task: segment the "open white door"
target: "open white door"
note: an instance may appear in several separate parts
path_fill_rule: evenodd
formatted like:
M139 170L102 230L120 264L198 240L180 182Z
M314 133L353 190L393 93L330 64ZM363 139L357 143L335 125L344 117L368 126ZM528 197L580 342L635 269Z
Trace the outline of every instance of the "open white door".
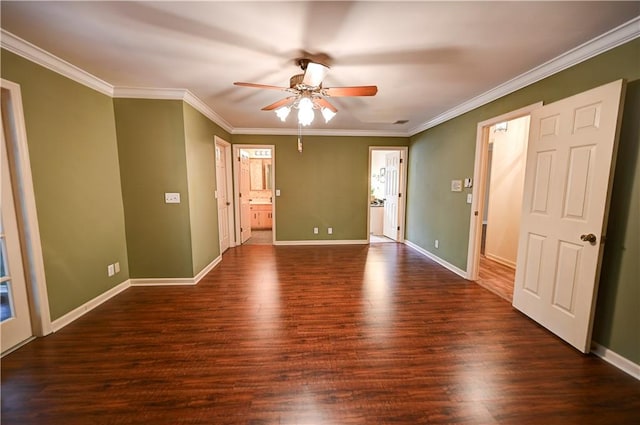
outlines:
M589 352L601 254L606 228L610 186L612 180L624 83L620 80L545 106L532 112L528 149L513 306L581 351Z
M239 178L240 182L239 185L240 191L239 195L240 207L240 238L242 244L251 237L251 216L250 193L250 184L251 180L250 169L250 160L248 155L244 155L240 150L240 173Z
M227 181L227 156L226 150L230 147L224 144L216 142L215 146L216 164L217 201L218 209L218 221L220 244L220 250L221 254L229 248L230 244L229 219L230 211L230 205Z
M0 130L0 134L2 141L0 170L1 174L0 255L0 287L1 309L0 327L1 339L1 349L3 353L29 339L32 335L30 312L19 231L15 200L11 180L6 142L4 135L4 124Z
M400 151L395 151L385 154L385 176L386 192L384 206L383 235L394 240L398 240L398 236L399 196L399 181L400 155Z

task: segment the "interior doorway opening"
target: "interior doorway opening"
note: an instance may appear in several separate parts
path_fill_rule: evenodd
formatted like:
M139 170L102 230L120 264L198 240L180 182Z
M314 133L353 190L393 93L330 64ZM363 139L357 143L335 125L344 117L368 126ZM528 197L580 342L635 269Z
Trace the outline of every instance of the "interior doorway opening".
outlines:
M525 167L530 115L531 111L541 106L541 102L488 120L478 124L472 205L470 227L467 274L470 279L508 301L512 302L515 277Z
M236 240L241 244L273 244L275 240L275 169L275 148L271 145L234 145L234 173L236 181L235 188L236 226Z
M20 85L1 78L0 83L1 93L2 125L0 131L2 138L2 178L3 188L2 219L4 227L1 232L3 236L1 278L4 287L0 292L7 308L0 326L2 335L2 355L6 355L30 340L35 336L43 336L52 332L45 278L41 242L36 212L32 177L28 149ZM11 291L16 275L22 275L21 291ZM10 195L13 204L9 209L5 197ZM21 262L22 271L11 265ZM11 224L7 217L14 214ZM13 305L19 296L21 301ZM5 214L12 210L12 214Z
M408 147L371 147L369 157L369 186L368 237L370 243L399 242L404 241L404 228L406 180L406 160L408 153Z

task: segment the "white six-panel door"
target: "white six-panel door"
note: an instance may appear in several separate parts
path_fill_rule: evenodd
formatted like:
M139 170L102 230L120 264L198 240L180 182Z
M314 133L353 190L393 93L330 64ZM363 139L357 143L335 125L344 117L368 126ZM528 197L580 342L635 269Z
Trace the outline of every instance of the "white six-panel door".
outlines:
M399 201L398 197L399 191L399 180L400 154L399 150L385 154L385 183L386 187L385 194L383 228L383 234L388 237L394 240L398 240L398 229Z
M251 237L251 216L250 193L250 160L248 155L244 155L240 151L240 174L239 178L240 196L240 214L241 212L240 222L241 230L240 235L241 243L243 243Z
M216 169L217 195L220 247L221 254L229 248L230 244L229 220L230 208L229 196L227 192L227 176L226 149L229 149L224 145L215 143Z
M613 174L613 164L621 107L621 98L624 84L620 80L542 107L532 113L526 165L524 195L513 303L515 307L581 351L589 352L600 259L606 223L610 186Z

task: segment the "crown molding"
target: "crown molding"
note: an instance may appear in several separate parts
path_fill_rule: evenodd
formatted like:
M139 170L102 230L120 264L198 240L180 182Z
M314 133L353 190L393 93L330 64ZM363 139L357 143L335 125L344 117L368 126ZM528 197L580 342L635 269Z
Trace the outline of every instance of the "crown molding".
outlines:
M310 128L302 130L302 136L342 136L365 137L409 137L408 133L403 131L399 132L386 131L382 130L359 130L337 129L318 129ZM235 128L231 134L250 135L289 135L298 136L298 128Z
M167 100L181 100L193 107L226 131L230 133L233 131L233 127L225 120L217 114L195 95L187 89L167 89L151 88L129 87L114 87L114 98L158 99Z
M5 30L0 27L0 47L54 72L66 77L76 82L113 98L129 98L160 99L183 100L228 132L232 132L233 128L229 123L217 114L202 101L186 89L168 89L150 88L116 87L84 70Z
M640 36L640 15L631 20L547 62L432 118L420 125L405 131L346 130L310 129L303 131L303 135L383 137L410 137L493 101L632 40ZM166 99L183 100L231 134L298 135L298 129L276 128L235 128L215 112L199 98L186 89L171 89L116 87L103 80L0 28L0 47L25 58L35 63L106 95L123 98Z
M7 31L0 28L0 46L4 49L44 67L103 94L113 97L114 87L107 82L50 53L31 43L18 37Z
M408 135L412 136L500 98L543 79L621 45L634 39L640 37L640 16L639 16L581 45L498 86L451 109L410 130Z
M150 99L173 100L184 100L187 90L185 89L157 88L130 87L120 86L115 86L113 94L113 98L127 98Z
M232 125L214 111L199 98L191 92L187 90L185 94L184 101L193 107L229 133L233 133L234 129Z

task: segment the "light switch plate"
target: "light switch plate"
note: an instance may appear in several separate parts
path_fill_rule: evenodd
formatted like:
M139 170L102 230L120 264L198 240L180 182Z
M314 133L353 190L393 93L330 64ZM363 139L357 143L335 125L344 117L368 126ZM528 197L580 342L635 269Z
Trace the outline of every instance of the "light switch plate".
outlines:
M462 190L462 181L460 180L452 180L451 183L451 191L457 192L461 192Z
M180 203L180 193L165 193L165 203L169 204L170 203Z
M465 178L464 181L464 187L467 188L471 188L473 184L473 180L470 178Z

